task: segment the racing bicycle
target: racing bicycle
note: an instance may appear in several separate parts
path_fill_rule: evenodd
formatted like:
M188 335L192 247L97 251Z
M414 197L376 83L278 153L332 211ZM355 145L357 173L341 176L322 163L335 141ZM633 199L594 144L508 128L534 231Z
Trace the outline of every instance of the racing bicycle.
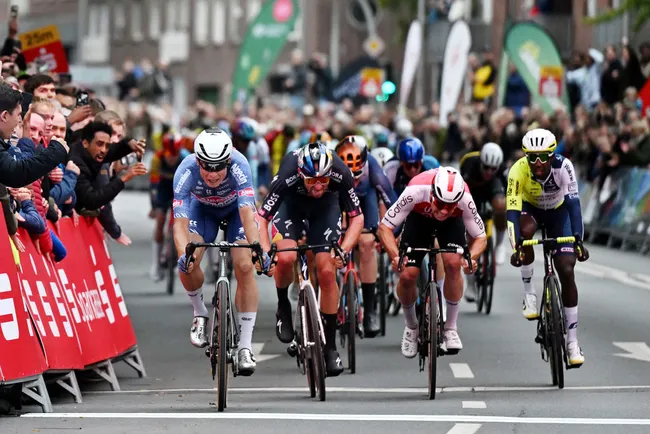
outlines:
M178 258L177 251L175 245L173 233L173 224L174 220L173 213L171 213L161 256L160 261L161 269L166 270L166 290L168 295L173 295L177 275L176 270Z
M325 401L326 397L325 380L326 374L323 350L326 341L316 292L310 280L307 252L316 248L331 247L338 255L341 250L339 244L335 241L331 244L311 245L299 245L295 247L278 249L276 243L272 244L269 254L271 264L274 263L276 253L283 252L297 252L300 271L298 275L299 283L298 303L294 322L295 328L294 340L287 349L288 354L295 357L299 371L304 375L306 374L311 398L315 397L317 392L320 401ZM345 257L341 257L345 261Z
M413 248L405 244L400 247L399 266L398 271L402 271L405 256L413 252L424 252L428 255L427 278L426 285L421 286L419 297L424 303L424 309L420 309L418 315L418 328L419 362L420 372L422 372L428 358L428 399L435 399L436 392L437 358L446 354L443 348L443 335L445 323L442 313L442 289L437 285L436 268L436 254L441 253L453 253L461 255L469 262L471 271L472 264L468 246L461 247L453 245L443 248ZM435 247L436 231L432 235L431 245Z
M546 238L546 229L542 226L542 239L520 240L515 254L520 266L521 247L534 246L542 243L544 254L544 266L545 270L542 302L539 308L536 343L540 344L540 350L542 359L550 364L552 384L560 389L564 389L564 367L571 370L572 366L568 364L565 343L566 330L561 290L559 282L554 269L553 262L557 245L565 243L574 243L576 248L576 253L582 251L583 247L582 241L578 235L564 237Z
M248 248L254 252L253 262L262 258L262 249L259 243L247 244L238 244L225 242L205 243L198 243L190 242L185 248L186 260L186 268L194 261L193 254L197 248L219 248L219 260L218 265L219 271L215 286L215 291L212 298L211 331L209 344L205 352L210 360L213 381L217 375L217 407L219 412L223 412L226 407L228 380L228 363L232 368L233 377L238 376L238 355L237 350L239 343L239 330L230 289L230 281L227 276L227 265L230 249L235 248Z
M491 207L488 206L484 211L480 213L481 217L485 223L486 230L487 244L485 249L478 259L475 274L475 282L477 291L476 304L478 312L482 312L485 307L485 314L489 315L491 311L493 298L494 282L496 274L496 266L495 251L493 233L493 216Z
M348 360L348 367L353 375L356 371L356 335L363 339L363 323L364 313L361 307L361 296L360 292L361 282L354 260L354 248L347 261L346 269L342 270L343 276L343 283L339 285L340 293L339 311L337 317L341 347L347 346ZM337 244L335 247L337 256L344 257L344 253ZM367 230L362 233L370 233Z

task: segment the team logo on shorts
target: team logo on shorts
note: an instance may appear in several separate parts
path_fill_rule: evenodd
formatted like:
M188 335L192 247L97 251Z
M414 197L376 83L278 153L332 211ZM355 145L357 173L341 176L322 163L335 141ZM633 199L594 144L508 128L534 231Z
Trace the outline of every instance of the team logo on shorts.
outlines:
M173 200L173 204L172 204L174 209L183 205L183 201L181 200Z

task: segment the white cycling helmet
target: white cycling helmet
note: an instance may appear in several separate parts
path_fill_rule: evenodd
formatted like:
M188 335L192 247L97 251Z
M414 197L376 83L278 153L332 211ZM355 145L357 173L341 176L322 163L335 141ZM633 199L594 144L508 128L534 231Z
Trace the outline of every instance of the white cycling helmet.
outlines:
M376 148L371 150L371 154L379 163L382 167L389 161L394 157L394 153L388 148L384 147Z
M556 137L551 131L541 128L537 128L527 132L522 140L522 148L525 153L554 152L557 145Z
M194 140L194 150L197 160L211 166L221 166L225 163L229 162L231 158L233 147L232 141L229 135L224 131L218 128L208 128L200 133Z
M443 167L441 166L433 180L432 191L431 193L435 200L447 204L454 204L459 202L464 195L465 187L465 183L462 176L458 170L452 167Z
M504 157L503 152L501 148L498 144L491 142L485 144L482 148L480 152L480 160L482 164L488 167L497 168L502 164Z
M395 125L395 131L399 136L403 137L407 137L411 135L413 130L413 125L411 121L405 118L402 118L398 119Z

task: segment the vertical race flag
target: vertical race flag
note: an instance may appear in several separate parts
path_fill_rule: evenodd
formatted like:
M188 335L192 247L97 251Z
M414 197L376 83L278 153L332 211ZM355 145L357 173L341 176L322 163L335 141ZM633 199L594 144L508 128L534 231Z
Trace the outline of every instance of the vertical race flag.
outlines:
M258 88L261 82L266 76L284 47L288 36L294 29L296 19L299 13L299 0L266 0L263 5L258 15L249 26L243 43L240 48L239 55L232 78L233 83L231 101L231 105L237 100L245 100L251 89Z
M544 112L550 114L559 108L570 109L561 57L553 39L543 28L532 22L522 22L514 25L509 29L505 37L504 51L516 66L518 71L526 83L531 95L532 103L539 106Z
M452 26L449 33L445 49L443 64L442 79L440 101L440 115L439 122L444 128L448 125L447 118L449 113L453 111L457 105L460 92L465 80L465 75L468 62L468 57L471 46L471 33L468 24L462 20L456 20Z
M413 85L415 76L422 53L422 25L419 21L415 20L411 24L408 32L405 50L404 61L401 79L399 99L399 110L401 114L405 114L406 104Z

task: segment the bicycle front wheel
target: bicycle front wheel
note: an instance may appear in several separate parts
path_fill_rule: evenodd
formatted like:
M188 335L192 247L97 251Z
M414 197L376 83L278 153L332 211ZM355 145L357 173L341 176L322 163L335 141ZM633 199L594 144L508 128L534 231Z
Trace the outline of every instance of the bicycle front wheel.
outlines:
M486 262L484 279L485 305L485 312L488 316L491 312L493 296L494 283L496 272L495 250L492 238L489 238L486 250L485 258Z
M562 318L560 299L559 284L555 276L551 276L547 278L545 287L548 292L550 308L550 316L548 319L548 333L547 337L549 342L549 359L553 380L553 384L558 386L559 390L564 388L564 368L563 364L564 356L564 342Z
M319 312L317 301L314 291L310 289L305 289L306 294L305 301L307 340L309 345L307 357L312 364L313 372L313 379L318 395L320 401L325 401L326 397L325 380L325 368L323 350L323 343L321 337L318 318Z
M377 288L378 308L380 323L380 332L381 336L385 336L386 332L386 305L387 291L385 261L385 254L380 252L378 260L379 260L378 265L379 274L377 284Z
M356 371L356 356L355 351L357 320L357 291L356 284L353 273L349 273L347 278L346 287L346 316L345 327L347 327L347 340L348 362L350 371L353 375Z
M217 347L218 358L217 362L218 378L217 388L218 392L217 403L219 412L223 412L226 407L228 380L228 355L229 351L227 338L228 334L228 304L227 296L228 286L224 281L217 284L217 305L216 309L218 321L217 340Z
M426 293L426 300L424 320L427 322L426 327L427 334L426 338L428 349L428 396L430 400L435 399L437 379L437 363L438 351L439 333L441 333L438 322L439 314L439 307L438 292L434 283L429 283Z
M167 291L168 295L173 295L176 277L176 270L177 260L176 249L174 243L173 237L170 237L168 243L169 243L168 248L169 250L167 256Z

